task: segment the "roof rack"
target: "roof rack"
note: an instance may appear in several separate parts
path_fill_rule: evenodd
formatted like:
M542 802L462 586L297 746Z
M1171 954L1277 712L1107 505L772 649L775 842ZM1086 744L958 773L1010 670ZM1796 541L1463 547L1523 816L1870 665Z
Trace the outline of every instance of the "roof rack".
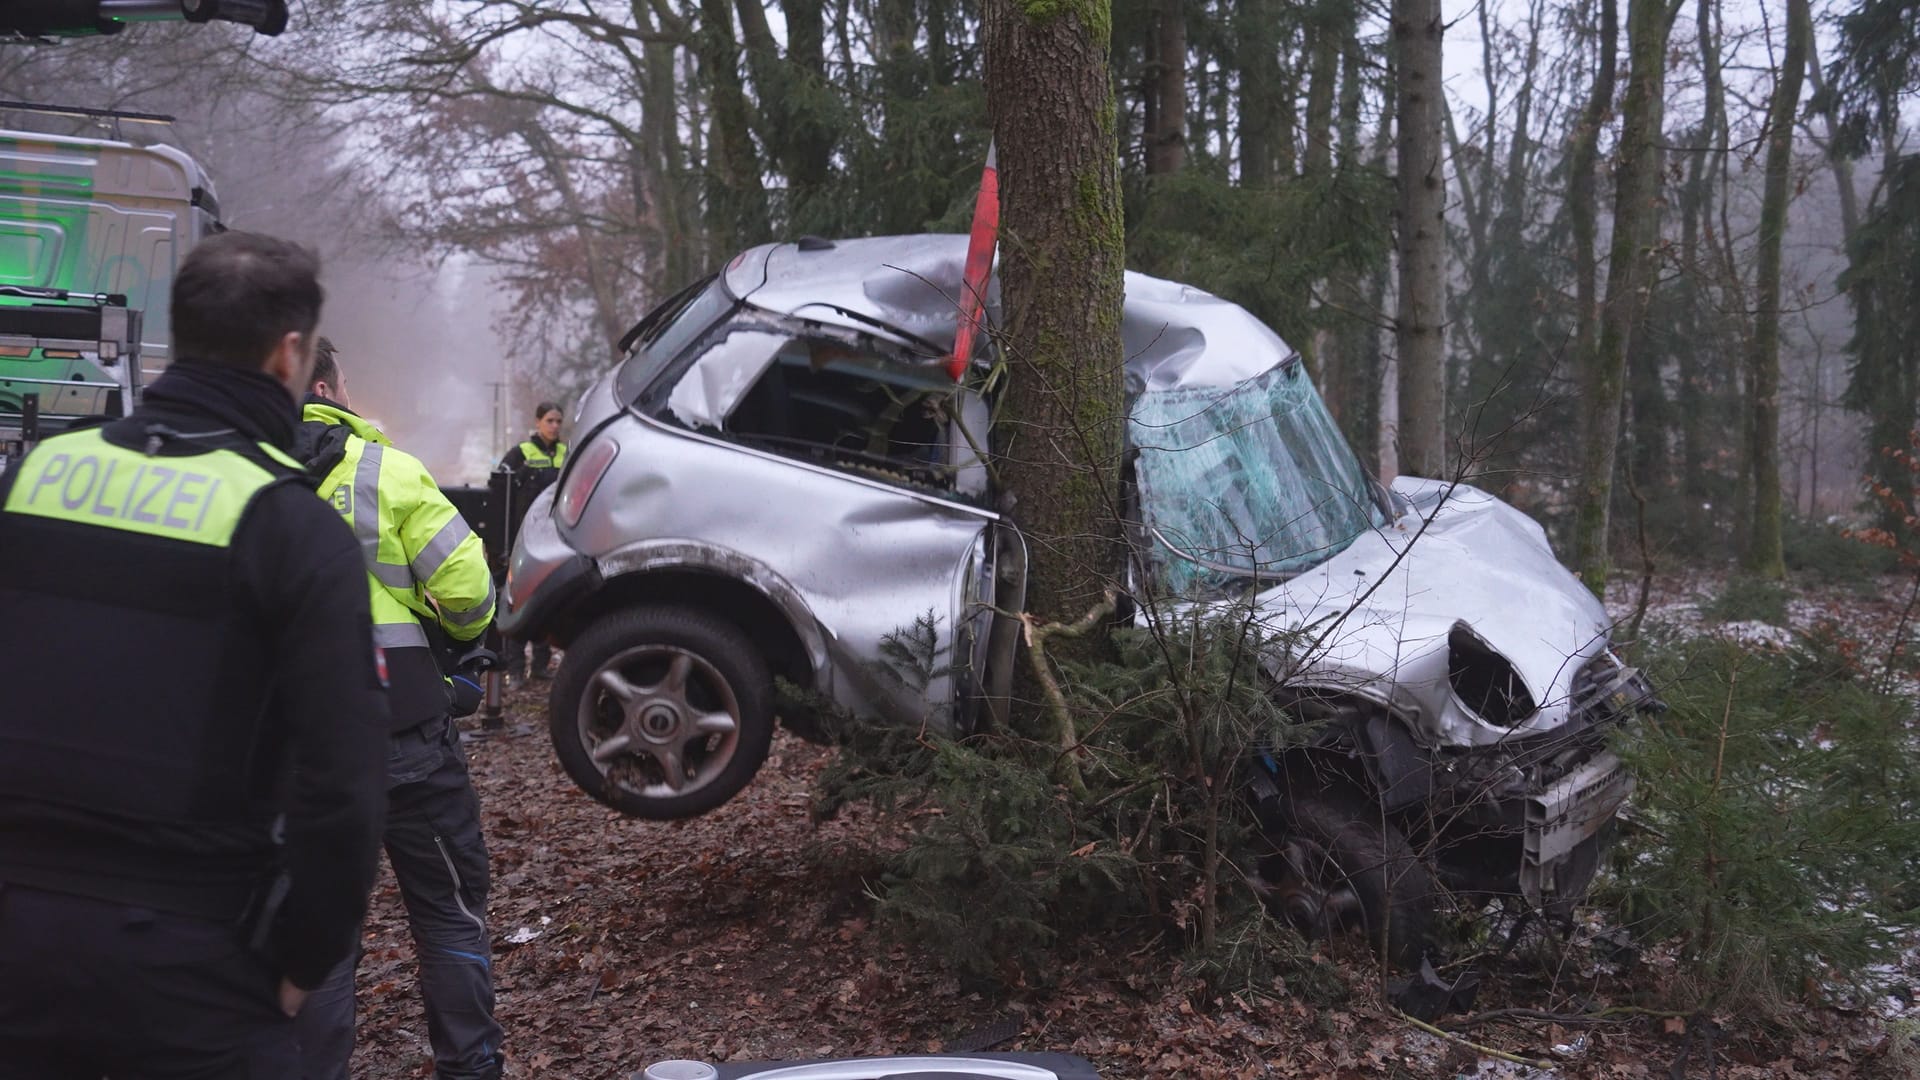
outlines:
M94 108L90 107L57 105L5 100L0 100L0 109L10 109L49 115L95 119L110 119L143 123L170 124L175 123L175 117L163 114Z

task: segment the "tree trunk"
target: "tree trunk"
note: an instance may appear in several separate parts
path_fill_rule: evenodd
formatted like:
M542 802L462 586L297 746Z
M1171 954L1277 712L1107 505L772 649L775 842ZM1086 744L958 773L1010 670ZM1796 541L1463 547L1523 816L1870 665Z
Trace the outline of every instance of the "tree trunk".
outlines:
M644 276L650 301L666 297L692 279L700 266L703 244L687 184L688 164L679 132L680 111L676 73L676 47L668 42L650 41L643 45L641 80L642 117L638 143L630 148L629 158L636 216L655 230L655 250ZM637 17L642 30L651 30L644 8Z
M1146 165L1149 176L1177 173L1185 163L1188 119L1187 86L1187 47L1185 14L1183 0L1157 0L1155 7L1151 73L1149 93L1152 99L1154 124L1146 133Z
M1582 386L1583 423L1576 531L1577 564L1584 582L1598 595L1603 594L1609 568L1608 530L1628 347L1650 287L1656 207L1660 184L1657 141L1661 131L1665 77L1665 53L1674 11L1665 0L1629 0L1630 73L1622 110L1623 117L1616 177L1614 225L1608 265L1607 299L1601 314L1598 341Z
M1807 39L1811 24L1807 0L1788 0L1786 43L1769 114L1770 129L1760 219L1755 279L1756 319L1748 361L1751 412L1749 458L1750 482L1753 498L1745 569L1759 577L1777 580L1785 577L1781 530L1781 490L1779 472L1779 338L1782 243L1786 220L1795 121L1807 59Z
M1116 504L1123 417L1123 352L1119 333L1124 244L1118 186L1115 108L1109 76L1110 0L1080 0L1043 4L1030 0L986 0L983 28L988 102L998 153L1003 206L999 269L1006 319L1003 345L1011 376L1001 403L1002 476L1015 501L1011 513L1029 538L1030 568L1027 609L1044 620L1078 620L1094 607L1125 565Z
M1399 296L1396 330L1399 384L1399 417L1396 437L1398 468L1402 474L1439 478L1446 477L1444 332L1446 280L1442 107L1442 20L1439 0L1393 0L1392 31L1396 57Z
M1278 122L1276 98L1280 80L1277 47L1277 21L1274 9L1276 0L1236 0L1234 24L1238 71L1237 118L1239 126L1240 183L1247 187L1263 187L1273 180Z
M700 0L702 23L699 31L701 71L711 91L711 132L708 167L708 211L712 261L716 266L747 243L764 239L769 227L765 191L760 165L749 130L752 115L739 70L739 57L735 42L732 10L725 0Z
M827 83L824 49L824 0L784 0L782 7L786 15L789 61L793 69L787 81L788 87L802 86L807 98L812 101L824 93ZM831 126L812 110L790 105L788 111L795 127L787 135L789 155L786 167L789 183L802 195L817 193L829 178L834 136Z
M1598 204L1596 172L1600 134L1613 108L1617 62L1618 22L1617 0L1601 0L1600 56L1591 93L1577 130L1571 157L1568 204L1574 243L1576 286L1574 357L1582 369L1590 365L1598 336L1597 222Z
M1845 154L1834 151L1830 145L1839 132L1840 124L1834 97L1828 94L1823 70L1819 57L1817 41L1809 28L1806 32L1808 55L1808 73L1813 107L1818 109L1823 120L1828 144L1826 156L1836 184L1840 205L1844 241L1851 239L1858 227L1860 214L1851 161Z
M1303 139L1303 166L1306 177L1324 182L1331 172L1334 137L1333 126L1334 108L1340 75L1340 59L1347 32L1336 15L1323 10L1315 13L1308 41L1311 63L1307 93Z
M1364 465L1386 482L1394 479L1390 464L1383 456L1383 423L1385 356L1383 330L1391 266L1382 258L1362 277L1357 275L1348 283L1352 292L1339 302L1355 315L1341 321L1341 359L1330 371L1342 429ZM1388 171L1394 121L1392 96L1386 97L1364 149L1359 135L1359 108L1364 92L1362 82L1373 61L1361 52L1357 39L1349 42L1348 66L1351 89L1342 94L1354 107L1343 116L1343 143L1342 160L1345 165L1383 175Z

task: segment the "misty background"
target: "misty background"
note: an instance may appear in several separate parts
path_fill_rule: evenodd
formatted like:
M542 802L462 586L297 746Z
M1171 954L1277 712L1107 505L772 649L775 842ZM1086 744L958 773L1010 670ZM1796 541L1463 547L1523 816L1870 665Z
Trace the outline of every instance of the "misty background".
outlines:
M0 93L13 99L160 112L179 118L164 138L193 154L214 178L227 224L286 235L316 247L327 262L327 331L343 349L356 404L448 481L473 481L526 425L535 400L571 401L613 359L612 341L653 303L749 244L775 238L965 229L986 141L976 13L946 0L663 1L622 11L574 3L305 0L285 36L267 40L234 26L133 25L116 37L0 51ZM1114 55L1130 266L1207 288L1247 306L1310 356L1322 392L1370 468L1395 473L1397 378L1391 323L1391 61L1384 9L1365 4L1166 0L1115 5ZM1594 74L1599 0L1447 0L1448 429L1476 461L1470 475L1554 527L1566 511L1576 379L1567 161ZM1765 111L1784 34L1782 14L1762 1L1685 4L1671 41L1662 142L1668 155L1659 293L1634 342L1634 396L1628 431L1679 534L1732 533L1740 448L1697 439L1731 434L1750 315L1747 292L1764 164ZM1780 475L1788 509L1816 520L1854 510L1868 454L1860 412L1843 406L1854 318L1837 282L1847 265L1837 172L1827 166L1821 119L1809 109L1800 120L1782 282ZM1703 157L1713 199L1701 255L1681 249L1683 177ZM1616 112L1599 137L1600 191L1611 196ZM1816 53L1831 57L1838 2L1816 9ZM1852 185L1874 192L1880 164L1869 154L1852 168ZM1171 129L1183 142L1177 161L1155 154ZM1613 222L1610 197L1596 212L1603 245Z
M499 326L506 312L491 268L468 254L411 241L395 226L393 208L365 166L347 166L350 123L327 122L319 112L266 94L241 73L230 52L240 34L232 27L143 26L120 38L0 50L0 99L174 116L171 124L7 112L7 123L73 135L175 145L195 157L212 179L226 226L293 238L320 253L327 299L321 331L339 347L353 406L423 461L443 483L481 483L498 455L530 429L537 384L503 390L511 354Z

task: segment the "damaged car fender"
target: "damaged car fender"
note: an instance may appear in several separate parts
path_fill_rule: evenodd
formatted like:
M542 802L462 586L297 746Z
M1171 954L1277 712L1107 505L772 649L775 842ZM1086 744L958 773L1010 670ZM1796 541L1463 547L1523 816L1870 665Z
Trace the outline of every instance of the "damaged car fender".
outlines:
M802 684L829 691L829 655L828 642L833 633L816 618L799 591L767 564L743 553L708 542L681 538L652 538L624 545L594 560L602 581L617 589L623 579L637 580L652 574L687 573L747 584L776 609L798 642L812 677Z

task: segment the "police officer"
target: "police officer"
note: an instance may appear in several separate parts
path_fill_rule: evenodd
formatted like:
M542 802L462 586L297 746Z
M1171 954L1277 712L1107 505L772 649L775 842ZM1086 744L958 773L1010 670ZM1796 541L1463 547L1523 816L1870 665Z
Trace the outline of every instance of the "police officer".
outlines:
M129 417L48 437L0 482L0 694L0 1078L283 1077L297 1072L299 1053L292 1013L355 944L377 863L387 724L359 552L350 531L312 492L293 457L297 399L305 389L322 302L315 256L297 246L256 234L229 232L205 240L184 259L171 290L173 362Z
M478 802L450 714L449 683L435 657L476 643L489 625L496 599L482 544L418 460L396 449L385 435L351 410L345 380L331 343L322 338L303 414L297 451L319 483L318 494L351 524L365 561L360 591L371 594L374 639L386 650L392 723L388 754L388 814L384 839L414 940L438 1080L499 1077L504 1060L490 971L490 939L484 920L490 874ZM355 959L349 959L317 990L300 1019L307 1080L345 1080L353 1044Z
M535 426L528 438L509 450L498 466L513 472L533 475L546 482L550 482L564 465L568 447L558 439L563 421L560 408L552 402L541 402L535 409Z
M553 402L541 402L535 409L535 427L529 438L509 450L497 468L511 473L516 509L523 514L525 504L557 478L565 462L568 448L559 438L562 422L562 410ZM509 638L504 641L507 674L516 678L523 674L527 641ZM550 677L551 648L544 639L531 641L533 678L545 679Z

